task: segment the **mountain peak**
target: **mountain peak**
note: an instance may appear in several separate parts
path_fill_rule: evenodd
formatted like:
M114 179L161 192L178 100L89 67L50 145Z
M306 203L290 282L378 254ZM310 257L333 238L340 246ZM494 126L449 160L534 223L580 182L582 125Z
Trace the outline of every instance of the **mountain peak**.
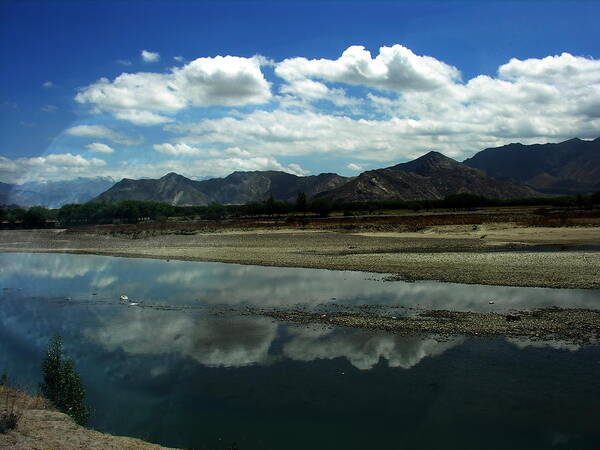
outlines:
M183 176L174 172L169 172L160 179L163 180L169 180L176 179L187 178Z
M448 157L437 151L431 151L414 160L398 164L389 168L393 170L401 170L416 173L422 175L428 175L437 170L442 169L451 169L461 165L461 164L453 159Z

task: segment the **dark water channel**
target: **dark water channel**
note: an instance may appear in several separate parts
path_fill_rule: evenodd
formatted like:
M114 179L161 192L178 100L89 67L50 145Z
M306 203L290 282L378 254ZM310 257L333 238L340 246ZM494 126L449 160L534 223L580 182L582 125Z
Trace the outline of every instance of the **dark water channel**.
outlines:
M65 347L83 378L92 412L91 426L107 432L138 437L169 446L203 449L227 449L235 442L240 450L259 449L600 449L600 346L581 347L563 342L535 342L524 339L469 339L457 337L441 342L429 336L405 337L363 330L302 327L236 313L244 305L265 306L343 304L381 304L469 310L497 311L557 305L600 309L600 291L491 287L428 282L382 282L382 276L362 273L56 254L0 254L0 372L4 369L22 386L35 391L42 375L40 365L48 339L55 333L63 336ZM145 305L177 306L176 310L122 306L117 300L122 293Z

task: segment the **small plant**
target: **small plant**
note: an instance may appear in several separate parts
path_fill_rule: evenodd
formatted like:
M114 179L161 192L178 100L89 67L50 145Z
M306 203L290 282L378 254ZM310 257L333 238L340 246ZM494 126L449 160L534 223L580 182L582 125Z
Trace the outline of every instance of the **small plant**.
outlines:
M21 411L17 408L16 404L19 393L16 389L11 389L8 385L8 376L5 370L0 378L0 391L2 394L3 400L3 404L0 410L0 433L3 434L8 432L16 427L22 415Z
M55 336L49 340L47 355L43 362L43 381L40 386L42 394L48 399L61 411L69 415L80 425L86 425L89 416L89 412L85 402L85 390L71 360L63 358L62 340L59 336Z

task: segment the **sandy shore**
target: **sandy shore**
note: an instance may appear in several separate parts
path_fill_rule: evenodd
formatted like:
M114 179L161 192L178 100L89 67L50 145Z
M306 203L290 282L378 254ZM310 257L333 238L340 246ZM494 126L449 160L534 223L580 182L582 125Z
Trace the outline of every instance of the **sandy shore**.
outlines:
M600 289L600 227L531 228L499 223L475 227L460 225L431 227L418 232L347 232L281 229L277 230L231 231L189 234L163 234L132 238L123 236L88 234L57 230L0 231L0 252L57 252L220 262L274 266L318 268L388 273L405 280L433 280L478 284L566 288Z

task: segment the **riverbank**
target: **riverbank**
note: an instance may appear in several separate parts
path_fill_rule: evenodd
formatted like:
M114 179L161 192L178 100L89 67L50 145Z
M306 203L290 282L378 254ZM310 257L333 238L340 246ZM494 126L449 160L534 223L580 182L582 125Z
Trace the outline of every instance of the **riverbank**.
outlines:
M600 341L600 310L545 308L529 311L513 311L509 313L487 313L464 311L436 310L425 310L407 316L400 306L395 312L388 307L382 307L386 313L381 313L376 305L370 305L362 311L336 311L318 312L282 309L253 310L253 314L265 316L288 322L308 325L317 323L335 327L345 327L387 331L395 334L408 335L422 334L445 338L453 336L502 337L514 337L545 341L561 341L579 345L597 345Z
M271 266L316 268L387 273L400 280L433 280L471 284L586 289L600 289L600 227L536 227L518 226L512 222L475 225L444 225L428 227L415 231L331 231L284 228L277 229L223 230L212 232L188 231L184 234L136 234L79 232L75 230L18 230L0 232L0 252L47 252L80 253L133 257L206 261Z
M76 424L70 416L54 410L46 400L40 397L32 397L19 390L10 387L0 386L0 411L13 408L20 417L16 428L4 434L0 433L0 448L16 450L47 449L77 450L81 449L148 450L158 450L166 448L134 438L115 436L82 427Z

